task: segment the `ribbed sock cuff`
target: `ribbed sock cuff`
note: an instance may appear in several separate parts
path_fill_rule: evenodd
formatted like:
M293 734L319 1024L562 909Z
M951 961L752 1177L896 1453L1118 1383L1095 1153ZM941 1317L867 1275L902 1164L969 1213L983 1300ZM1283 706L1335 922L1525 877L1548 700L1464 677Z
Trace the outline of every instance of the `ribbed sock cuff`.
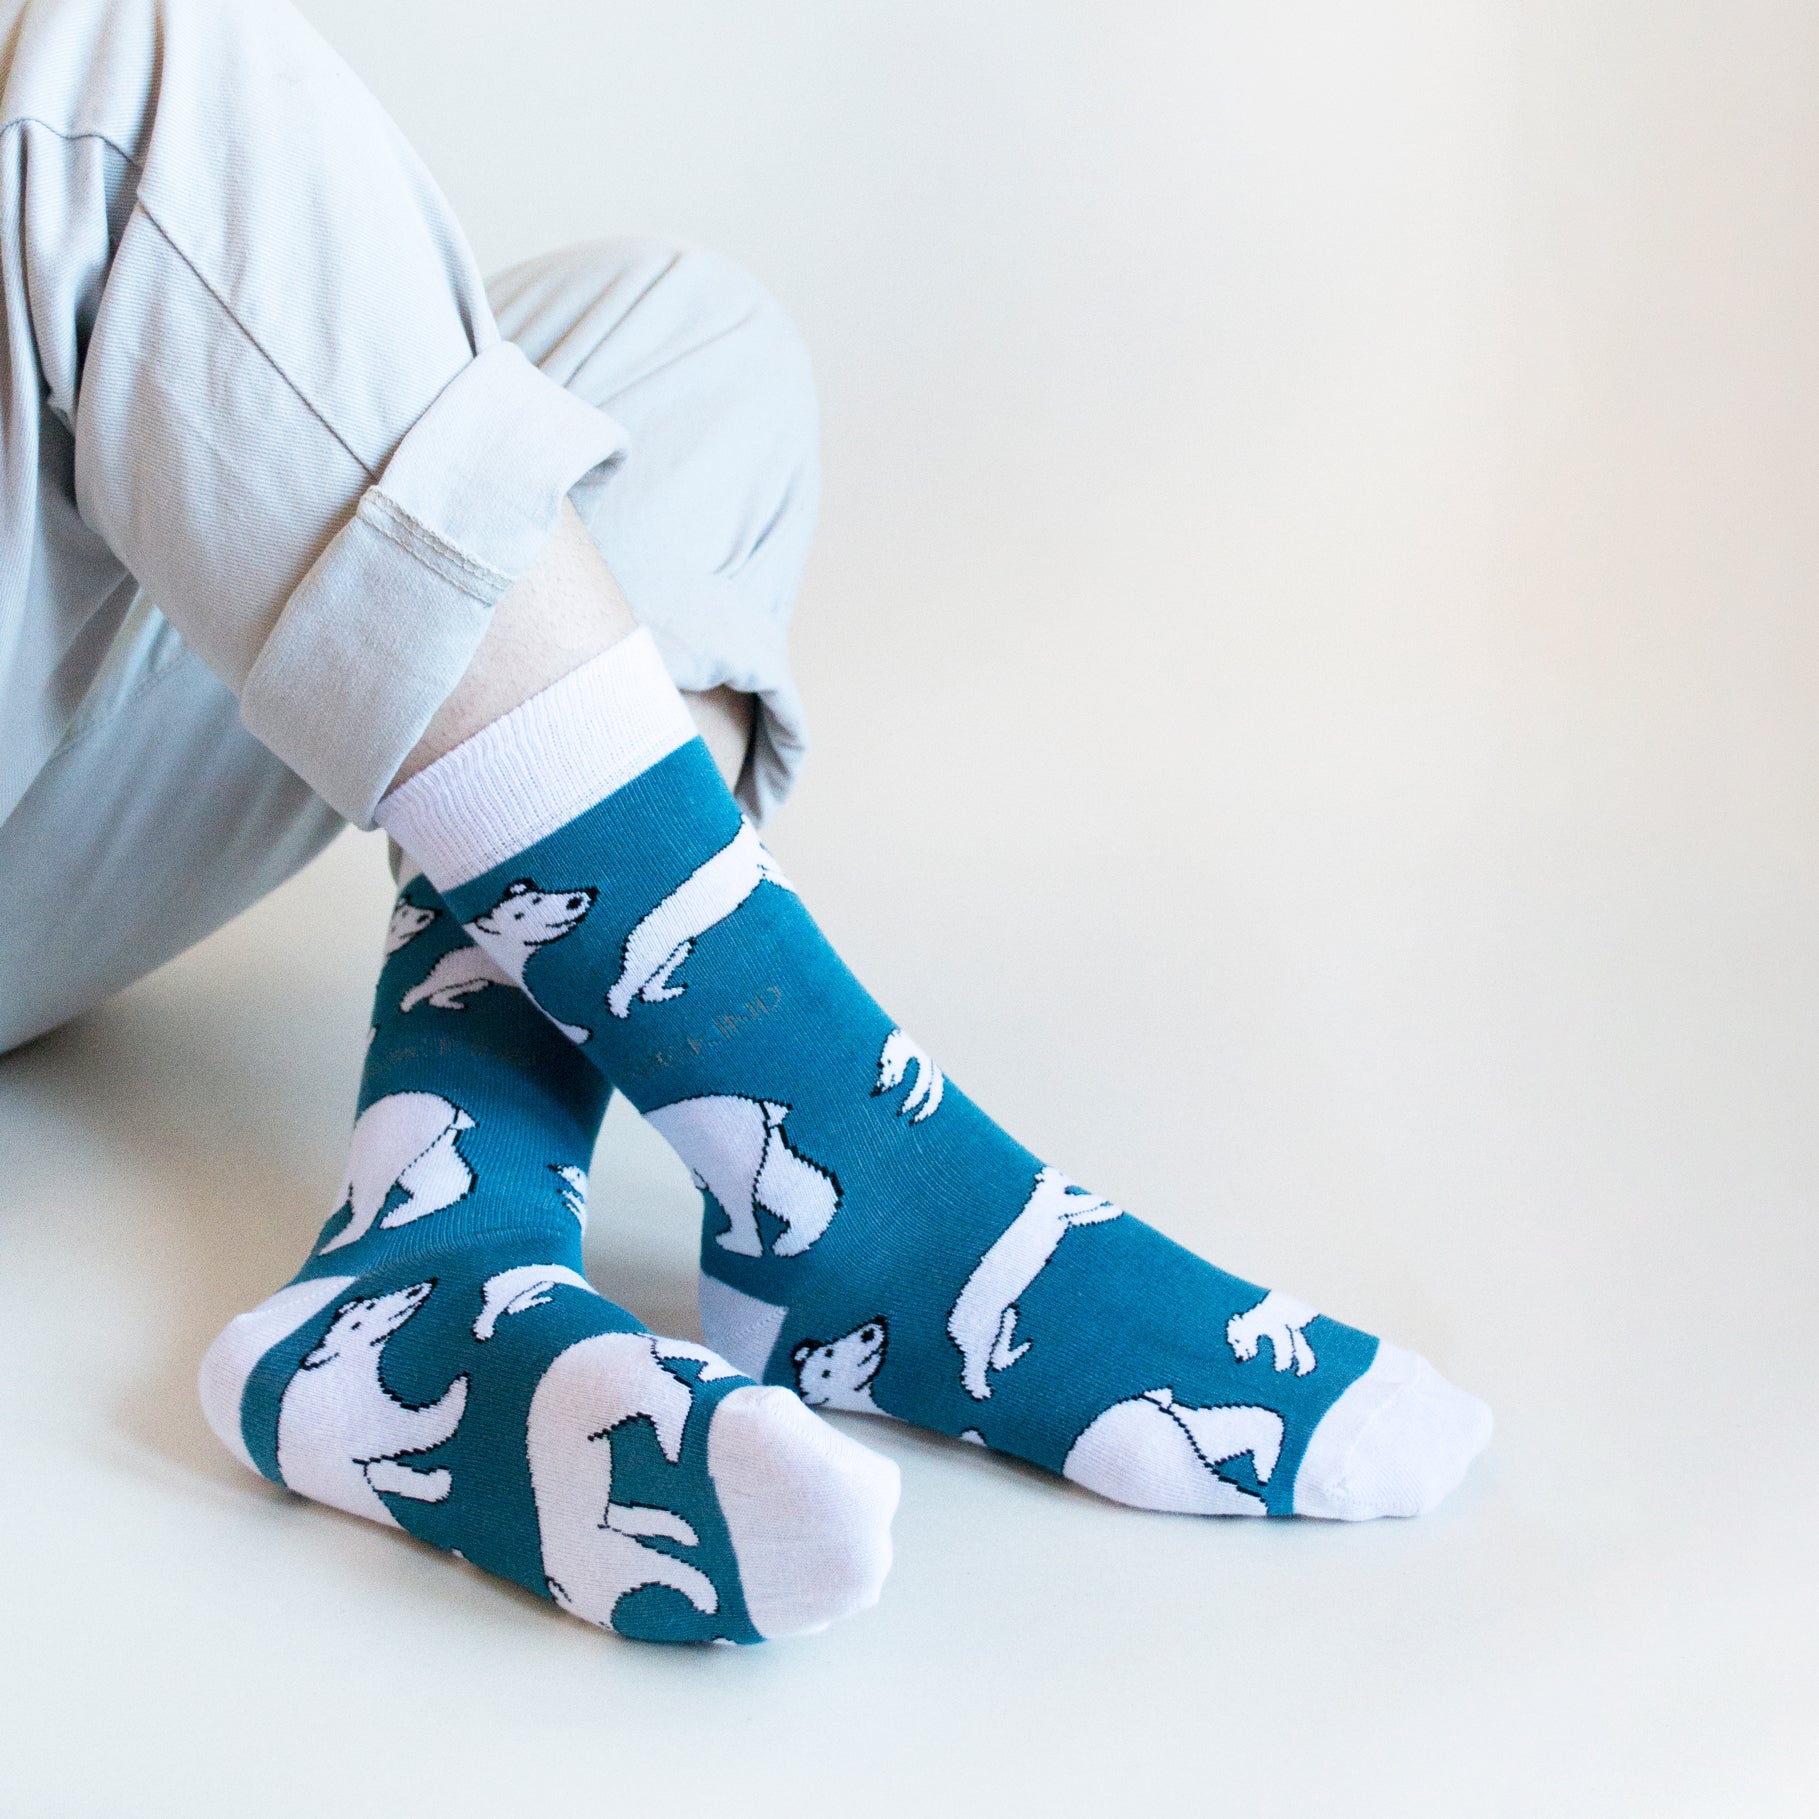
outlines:
M695 737L696 728L647 631L640 629L485 728L384 797L374 818L421 867L439 892L460 887L550 835Z

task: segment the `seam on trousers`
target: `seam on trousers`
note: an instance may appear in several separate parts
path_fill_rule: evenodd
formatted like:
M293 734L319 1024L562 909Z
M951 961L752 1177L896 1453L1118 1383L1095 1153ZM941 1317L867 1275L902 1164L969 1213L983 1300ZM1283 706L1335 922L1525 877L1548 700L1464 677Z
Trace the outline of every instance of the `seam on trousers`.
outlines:
M73 143L84 140L94 140L105 145L119 156L131 168L143 175L143 165L123 148L113 136L97 129L61 129L40 117L32 115L13 115L0 126L0 138L20 126L38 126L65 143Z
M120 697L112 710L92 720L72 736L60 742L47 757L39 771L39 775L110 727L118 717L150 690L165 681L187 659L202 661L188 644L180 642L169 658L140 679Z
M512 584L512 578L468 554L414 516L376 485L363 496L356 515L408 556L430 569L483 606L491 607Z
M755 306L734 322L709 334L641 371L606 396L600 408L605 409L683 360L693 358L701 352L736 333L758 318L763 308L762 304Z
M680 249L673 252L663 267L631 300L620 313L602 339L608 338L619 331L629 319L663 282L679 267L688 249Z
M263 360L372 483L377 477L320 409L244 323L215 286L144 200L141 187L135 194L134 212L141 214ZM16 116L0 128L0 137L19 126L36 125L65 143L91 139L107 145L144 179L144 165L121 147L111 135L97 130L66 131L36 116Z
M730 556L710 572L713 578L729 581L739 576L756 561L773 535L780 529L797 505L793 483L796 476L792 473L790 484L786 486L774 510L743 551Z
M175 255L192 274L226 317L332 439L342 448L370 484L377 476L317 406L238 316L221 294L144 201L142 192L135 199L135 210L142 214Z

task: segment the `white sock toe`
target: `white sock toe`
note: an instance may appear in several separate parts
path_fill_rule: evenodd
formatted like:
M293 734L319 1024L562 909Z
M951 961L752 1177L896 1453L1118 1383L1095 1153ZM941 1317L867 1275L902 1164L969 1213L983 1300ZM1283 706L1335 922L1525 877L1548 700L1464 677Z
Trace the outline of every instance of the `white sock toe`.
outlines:
M232 1320L211 1345L198 1371L198 1393L206 1420L226 1448L250 1470L259 1471L241 1432L242 1403L247 1382L264 1354L324 1308L356 1279L348 1275L296 1281Z
M895 1463L859 1444L817 1416L785 1389L755 1385L732 1391L717 1408L708 1437L710 1475L732 1540L748 1614L755 1628L768 1640L810 1633L876 1603L891 1563L890 1524L899 1499L900 1475Z
M1470 1463L1491 1439L1492 1413L1485 1403L1453 1386L1419 1355L1382 1342L1368 1371L1347 1388L1321 1421L1309 1443L1296 1480L1294 1506L1296 1515L1339 1520L1422 1515L1435 1506L1459 1483Z

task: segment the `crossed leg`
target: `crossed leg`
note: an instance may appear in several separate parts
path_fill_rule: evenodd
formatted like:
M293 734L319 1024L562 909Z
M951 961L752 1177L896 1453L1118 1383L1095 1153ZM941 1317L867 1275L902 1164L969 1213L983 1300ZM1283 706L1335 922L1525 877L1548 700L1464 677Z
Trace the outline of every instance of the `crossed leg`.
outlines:
M341 1198L298 1280L231 1326L204 1368L204 1403L228 1447L267 1476L477 1558L594 1621L646 1636L754 1638L813 1628L876 1597L896 1488L892 1469L808 1414L805 1403L889 1414L1035 1460L1121 1501L1201 1513L1412 1515L1446 1493L1487 1437L1488 1415L1416 1358L1215 1270L1027 1153L974 1106L841 966L747 821L781 798L802 748L782 637L813 510L812 416L800 353L773 306L702 255L645 246L533 263L481 291L448 213L363 95L289 15L227 0L67 0L29 8L8 75L5 132L75 174L0 224L26 246L105 245L68 304L93 333L8 347L48 406L21 434L70 442L96 565L143 584L278 762L348 820L380 820L422 868L393 912L353 1153ZM721 1354L650 1336L594 1292L578 1268L585 1155L610 1080L653 1118L704 1185L703 1318ZM675 686L695 691L740 767L729 794Z
M7 534L36 553L28 589L0 595L0 1022L0 1046L26 1039L198 938L370 811L553 532L574 552L610 538L646 624L733 760L743 798L760 814L787 789L802 748L782 637L814 510L813 413L804 360L776 306L722 261L685 249L610 241L533 263L483 289L450 211L370 98L293 12L251 0L36 0L16 10L0 68L0 339ZM606 1088L509 989L400 1008L419 958L466 964L459 924L408 898L393 924L346 1195L299 1281L229 1328L204 1369L204 1402L231 1450L282 1483L461 1550L593 1620L645 1636L751 1639L811 1629L874 1598L886 1565L896 1472L781 1391L752 1383L701 1347L654 1338L587 1286L577 1250L586 1165Z
M349 1168L336 1208L298 1278L224 1331L202 1368L202 1397L212 1425L243 1462L310 1496L451 1548L602 1626L649 1639L751 1641L815 1629L875 1599L887 1562L895 1469L702 1348L651 1336L590 1286L581 1263L587 1163L609 1089L472 941L427 880L406 865L387 936ZM546 547L498 603L472 664L424 736L450 745L587 658L593 643L637 628L598 544L618 542L648 563L652 620L712 687L683 697L728 786L751 791L763 671L739 655L781 589L792 590L812 518L813 414L767 303L737 272L701 256L606 244L540 261L541 305L517 326L571 358L584 335L594 344L565 380L594 384L632 424L635 470L667 513L620 504L629 526L607 521L608 490L592 528L566 507ZM655 372L649 349L614 346L616 295L634 295L647 336L669 316ZM705 344L716 371L707 390L689 360ZM747 445L745 407L762 410L764 434ZM743 546L739 533L755 520L770 534Z

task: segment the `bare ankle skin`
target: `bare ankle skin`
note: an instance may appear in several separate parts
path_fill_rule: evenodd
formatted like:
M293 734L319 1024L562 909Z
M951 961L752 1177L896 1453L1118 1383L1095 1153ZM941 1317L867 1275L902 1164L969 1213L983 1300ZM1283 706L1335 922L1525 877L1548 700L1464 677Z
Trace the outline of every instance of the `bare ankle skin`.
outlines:
M638 625L613 575L573 506L565 501L557 528L534 562L494 607L491 622L465 674L434 716L393 781L392 788L414 776L468 738L635 631ZM704 740L729 787L735 786L747 760L754 722L754 700L727 687L684 696Z
M466 672L434 715L393 782L392 788L412 777L477 732L635 631L638 625L611 572L572 505L565 501L556 530L527 570L493 608L491 620Z

